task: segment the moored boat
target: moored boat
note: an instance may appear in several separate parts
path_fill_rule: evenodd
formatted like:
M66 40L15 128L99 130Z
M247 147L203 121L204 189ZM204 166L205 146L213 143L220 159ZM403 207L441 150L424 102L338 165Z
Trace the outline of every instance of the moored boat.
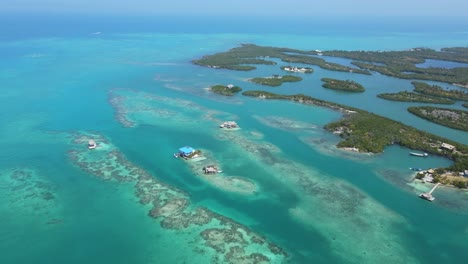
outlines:
M428 155L428 153L424 153L410 152L410 155L421 157L427 157Z

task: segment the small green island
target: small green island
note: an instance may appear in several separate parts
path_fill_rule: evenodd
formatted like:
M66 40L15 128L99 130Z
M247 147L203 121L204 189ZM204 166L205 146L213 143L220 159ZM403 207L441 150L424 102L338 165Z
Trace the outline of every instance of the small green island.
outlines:
M354 81L350 80L342 80L327 78L322 78L321 81L325 82L322 86L325 88L330 89L349 92L364 92L365 88L360 84Z
M342 148L347 148L366 153L380 153L384 151L385 147L395 144L412 149L418 150L432 154L446 157L454 162L450 167L438 169L446 175L452 175L455 180L447 182L447 184L454 184L453 181L462 180L466 180L458 174L468 168L468 146L453 141L442 137L425 132L399 122L359 109L314 98L310 96L301 94L291 95L284 95L258 90L244 91L241 95L266 99L290 100L308 105L314 105L326 107L342 112L344 116L342 119L325 125L325 129L340 136L343 140L338 143L337 147Z
M393 101L410 102L428 103L439 104L453 104L456 102L454 101L449 99L432 96L422 94L413 92L403 91L401 91L397 93L384 93L376 95L380 98Z
M283 84L285 82L298 82L302 80L302 78L297 76L287 75L282 76L276 75L274 75L270 77L258 77L250 79L248 80L251 82L262 85L273 86L279 86Z
M422 107L409 107L408 110L411 113L429 121L445 126L459 130L468 131L468 111L459 110L455 109L444 108L440 108L428 106Z
M413 82L411 83L415 86L414 91L423 94L431 96L447 98L455 100L468 101L468 93L464 91L458 90L443 89L443 88L437 85L430 85L426 83L422 82Z
M210 87L210 90L214 93L227 96L232 96L243 90L240 87L230 84L228 85L215 85Z
M289 72L300 73L313 73L313 69L309 67L303 67L285 66L281 66L280 68L285 71Z

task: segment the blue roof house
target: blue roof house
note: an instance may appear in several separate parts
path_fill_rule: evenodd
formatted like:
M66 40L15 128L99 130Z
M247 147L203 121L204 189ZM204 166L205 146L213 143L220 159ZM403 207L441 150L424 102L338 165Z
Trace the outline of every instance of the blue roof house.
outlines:
M194 151L195 153L195 149L191 148L193 147L186 146L185 147L179 148L179 154L183 156L187 156L193 153Z

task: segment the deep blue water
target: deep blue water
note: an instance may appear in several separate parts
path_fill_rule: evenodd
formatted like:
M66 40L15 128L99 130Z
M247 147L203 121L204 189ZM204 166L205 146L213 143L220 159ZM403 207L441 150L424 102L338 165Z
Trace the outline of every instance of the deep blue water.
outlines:
M149 16L145 15L73 14L59 14L55 13L49 14L23 13L19 14L3 13L0 17L1 39L10 39L44 37L76 37L95 32L114 33L141 33L145 32L158 33L179 33L222 34L231 33L254 34L290 34L305 35L336 36L337 32L340 36L383 36L413 34L435 37L443 33L447 39L465 34L468 23L463 17L447 17L435 19L428 17L354 17L350 16L332 17L324 17L318 16L304 17L296 16L274 17L234 16L230 17L222 16L205 16L159 15ZM386 47L381 49L390 49Z

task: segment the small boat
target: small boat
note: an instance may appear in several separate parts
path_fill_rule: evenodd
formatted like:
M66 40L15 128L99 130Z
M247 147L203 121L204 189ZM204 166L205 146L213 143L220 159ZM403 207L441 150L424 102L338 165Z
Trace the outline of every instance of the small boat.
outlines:
M411 167L408 169L415 171L422 171L422 169L420 168L415 168Z
M410 152L410 155L421 157L427 157L428 155L428 153L424 153Z

